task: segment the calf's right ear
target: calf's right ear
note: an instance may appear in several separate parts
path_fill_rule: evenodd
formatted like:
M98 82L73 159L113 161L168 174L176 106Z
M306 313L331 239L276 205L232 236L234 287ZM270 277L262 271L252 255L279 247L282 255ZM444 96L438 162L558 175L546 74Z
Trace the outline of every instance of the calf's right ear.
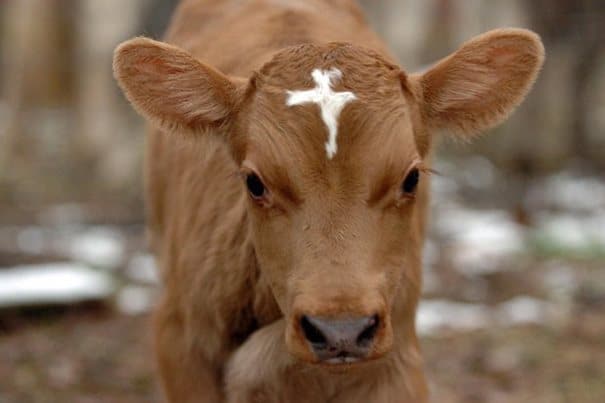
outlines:
M238 86L227 77L218 71L197 61L192 55L172 45L145 38L136 38L123 43L115 49L113 64L114 74L121 88L135 109L157 127L166 131L174 132L199 133L211 128L219 127L228 122L235 112L237 101Z

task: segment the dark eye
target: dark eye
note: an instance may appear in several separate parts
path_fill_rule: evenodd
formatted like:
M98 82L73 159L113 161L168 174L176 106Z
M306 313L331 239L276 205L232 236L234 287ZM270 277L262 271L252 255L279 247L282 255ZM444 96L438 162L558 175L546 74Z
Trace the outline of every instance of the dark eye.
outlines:
M265 194L266 190L264 185L258 176L253 173L251 173L246 176L246 185L251 196L255 199L261 199Z
M408 174L402 184L401 189L404 194L413 194L417 187L419 180L419 176L420 176L418 168L413 168Z

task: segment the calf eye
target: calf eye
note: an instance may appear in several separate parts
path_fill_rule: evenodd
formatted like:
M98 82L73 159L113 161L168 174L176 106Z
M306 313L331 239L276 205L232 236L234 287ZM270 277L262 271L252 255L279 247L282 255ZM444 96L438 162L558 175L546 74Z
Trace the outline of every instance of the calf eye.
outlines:
M255 199L261 199L265 194L266 190L264 185L258 176L253 173L251 173L246 176L246 185L251 196Z
M401 185L401 189L404 194L413 194L417 187L419 180L419 176L420 176L418 168L413 168L408 174Z

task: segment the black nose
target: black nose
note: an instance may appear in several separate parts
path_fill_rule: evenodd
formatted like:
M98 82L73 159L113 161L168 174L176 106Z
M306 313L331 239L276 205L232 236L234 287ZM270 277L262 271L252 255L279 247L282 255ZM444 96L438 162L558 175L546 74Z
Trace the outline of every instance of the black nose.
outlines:
M332 319L319 317L305 316L300 319L300 325L305 336L317 357L321 361L325 361L331 363L336 363L353 362L365 357L368 353L372 345L372 342L379 326L379 319L378 315L358 318L340 319Z

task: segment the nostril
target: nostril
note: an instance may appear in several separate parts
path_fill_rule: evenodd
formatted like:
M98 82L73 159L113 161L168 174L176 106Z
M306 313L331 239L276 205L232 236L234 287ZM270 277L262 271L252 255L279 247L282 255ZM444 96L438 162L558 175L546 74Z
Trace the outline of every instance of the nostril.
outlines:
M380 323L378 315L374 315L370 320L367 326L357 337L356 342L358 346L367 347L372 341L378 329Z
M319 346L325 347L327 344L327 340L323 333L316 327L312 324L306 316L302 316L300 323L302 329L307 340L314 345Z

